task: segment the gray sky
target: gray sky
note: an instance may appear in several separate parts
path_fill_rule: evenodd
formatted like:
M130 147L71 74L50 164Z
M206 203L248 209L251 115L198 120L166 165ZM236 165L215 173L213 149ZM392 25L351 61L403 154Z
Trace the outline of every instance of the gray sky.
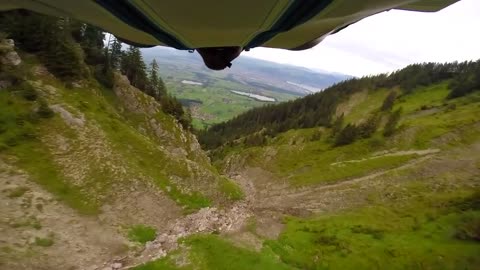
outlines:
M480 58L480 0L463 0L439 12L433 13L412 12L393 10L372 16L352 25L338 33L328 37L313 49L297 52L285 50L259 48L253 49L243 55L282 63L286 63L305 67L333 72L339 72L357 76L381 73L395 70L412 63L425 62L445 62L471 60L476 60Z

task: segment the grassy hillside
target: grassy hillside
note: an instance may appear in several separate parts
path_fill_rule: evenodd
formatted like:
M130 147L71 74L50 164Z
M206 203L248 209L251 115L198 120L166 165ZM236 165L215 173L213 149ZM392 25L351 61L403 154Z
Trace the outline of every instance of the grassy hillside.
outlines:
M183 246L166 257L134 268L144 270L173 269L382 269L477 269L480 265L477 254L480 249L480 210L479 206L480 178L480 95L479 91L454 99L448 99L451 89L448 81L417 87L414 91L398 95L390 111L381 111L385 98L393 91L400 92L399 88L369 88L352 93L336 106L334 115L344 115L343 128L349 123L363 124L371 114L378 114L380 119L376 131L367 138L358 138L352 143L336 147L333 126L290 130L268 138L258 146L249 145L246 137L238 139L211 152L214 162L219 169L232 176L251 192L254 216L239 233L219 236L211 235L190 236L182 240ZM401 116L392 136L383 135L387 120L390 114L400 108ZM282 228L275 237L270 235L278 225ZM276 221L271 220L277 214Z
M160 188L171 187L167 193L175 200L189 209L207 205L211 202L194 185L183 182L192 177L191 173L201 173L208 175L203 192L209 193L218 176L214 168L209 167L207 158L198 151L195 138L184 130L169 116L160 111L158 105L149 97L130 86L124 78L117 76L114 90L104 89L92 81L83 81L81 86L66 90L64 85L53 78L40 78L32 76L32 80L28 80L17 86L2 92L4 122L8 123L8 132L1 134L5 153L19 157L19 164L27 170L31 170L33 174L45 174L50 166L44 163L55 163L55 157L50 157L56 149L48 149L62 146L57 144L60 137L68 143L71 151L85 151L82 155L92 155L92 158L105 158L100 156L111 154L120 164L105 165L103 160L93 160L79 155L79 160L67 160L73 163L82 161L86 164L61 164L65 166L82 165L81 169L91 171L96 187L84 187L93 189L88 191L89 197L81 200L87 205L89 201L107 191L112 183L108 183L117 169L123 167L127 174L144 174L152 179ZM59 114L47 119L42 119L40 115L32 119L28 118L43 101ZM30 101L21 96L24 91L31 91L39 96L36 100ZM198 172L192 171L187 162L199 165ZM25 64L18 68L29 69L36 66ZM109 153L96 153L94 151L108 149ZM44 183L49 188L56 189L54 184ZM62 197L62 189L70 189L58 187L58 193ZM39 175L39 182L48 177ZM184 180L172 182L173 177ZM31 150L40 152L31 156ZM90 138L80 137L84 134ZM186 188L192 190L182 192Z
M381 133L386 120L384 115L379 128L370 138L358 140L347 146L334 147L331 128L316 128L292 130L269 139L264 146L245 148L241 139L235 144L217 149L213 152L221 167L228 167L229 162L236 162L239 156L245 159L242 162L250 166L259 166L296 185L313 184L328 182L334 182L340 179L362 176L380 169L395 167L420 157L423 153L410 150L441 149L456 144L455 140L445 145L439 138L448 134L459 133L460 141L476 140L478 134L476 128L471 128L476 126L480 109L479 104L480 96L478 92L465 97L451 100L446 100L449 90L446 83L421 88L411 94L400 97L395 104L393 110L402 107L402 117L398 125L397 134L392 137L384 137ZM351 107L345 113L345 122L362 122L360 115L368 115L378 110L381 106L383 101L388 94L387 90L382 89L367 91L365 99L353 104L349 99L337 108Z
M0 265L18 270L19 265L38 265L52 269L62 264L67 268L76 262L82 268L92 264L106 262L116 254L126 254L131 248L136 249L134 242L126 239L129 227L136 226L146 226L155 232L176 218L205 207L219 205L226 206L242 197L235 184L218 173L200 147L194 135L184 129L175 118L164 113L156 101L130 85L126 77L115 73L113 89L102 87L93 77L71 83L64 83L49 73L38 61L34 55L21 53L22 63L16 66L3 66L1 78L9 83L0 92L0 176L2 187L0 200L3 205L9 205L8 211L2 211ZM106 234L105 239L96 244L83 239L95 238L97 233ZM66 256L77 249L86 250L72 257ZM68 222L79 225L70 231L67 227ZM40 240L31 242L28 234ZM96 252L102 254L96 257L91 254Z

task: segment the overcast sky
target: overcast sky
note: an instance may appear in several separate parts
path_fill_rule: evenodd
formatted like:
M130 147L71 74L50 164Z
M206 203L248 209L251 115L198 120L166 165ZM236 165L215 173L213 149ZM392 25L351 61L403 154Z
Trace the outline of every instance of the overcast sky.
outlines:
M434 13L413 12L393 10L372 16L352 25L336 34L328 37L313 49L298 52L274 49L256 48L244 53L244 55L282 63L286 63L310 68L343 73L358 76L388 72L401 68L411 63L426 62L443 62L471 60L476 60L480 58L480 0L463 0L441 11Z

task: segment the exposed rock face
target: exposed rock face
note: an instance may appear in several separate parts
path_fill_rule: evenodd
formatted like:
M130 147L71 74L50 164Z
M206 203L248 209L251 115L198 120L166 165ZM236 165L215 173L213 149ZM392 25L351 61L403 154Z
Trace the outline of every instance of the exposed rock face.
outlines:
M229 231L241 224L250 215L243 203L234 204L220 188L222 178L211 164L193 134L183 128L174 117L164 113L158 102L130 85L126 77L115 74L114 96L97 88L97 83L89 79L67 86L52 75L41 65L28 66L15 58L14 44L10 41L2 41L0 48L1 68L8 62L9 70L25 72L28 83L56 116L31 123L36 138L32 145L46 156L22 156L14 152L0 156L0 205L5 205L8 211L0 211L0 220L8 219L12 226L0 222L0 231L6 230L7 235L0 234L0 258L3 264L2 244L6 244L15 255L6 259L6 265L11 269L122 269L131 262L123 258L130 251L138 253L140 247L124 238L130 226L140 224L154 227L159 233L159 239L151 243L152 257L158 251L161 255L177 247L177 238L199 232ZM32 113L38 112L39 101L21 101L21 96L11 95L14 102L20 101ZM40 248L35 245L36 237L54 239L51 247ZM209 207L187 216L182 215L185 210L195 210L205 205L221 205L229 208ZM29 188L24 194L11 199L8 194L20 188ZM33 224L19 227L12 223L15 219L26 220ZM22 254L33 247L37 255L27 260ZM0 82L0 88L8 88L16 83L6 79ZM41 170L51 172L48 176L37 174ZM93 216L83 216L76 211L83 211ZM58 191L56 184L68 187ZM196 202L197 197L202 199L202 205ZM17 159L28 162L16 164Z
M160 104L151 97L143 93L136 88L130 85L127 77L120 74L115 74L114 91L119 100L122 104L125 112L136 114L137 129L139 132L152 138L156 141L160 150L172 161L185 165L186 172L179 178L174 172L168 176L169 180L179 187L184 193L199 192L212 198L216 199L219 195L217 191L218 177L213 168L210 164L210 160L202 150L195 136L184 129L174 118L163 113Z
M0 63L3 65L9 65L16 66L20 64L22 62L21 59L15 50L14 51L15 46L14 41L11 39L7 39L0 41Z
M85 119L83 115L83 114L78 117L73 116L68 110L64 109L61 105L57 104L50 106L50 108L55 112L59 113L60 115L67 124L71 126L78 126L83 127L85 123Z

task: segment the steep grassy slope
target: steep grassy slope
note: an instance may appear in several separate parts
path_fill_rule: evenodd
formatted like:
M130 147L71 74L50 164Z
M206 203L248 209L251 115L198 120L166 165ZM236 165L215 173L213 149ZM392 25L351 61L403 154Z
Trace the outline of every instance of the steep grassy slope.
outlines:
M368 174L375 171L395 167L417 158L430 152L422 153L427 149L447 149L455 144L478 138L478 130L474 128L477 124L480 108L478 104L480 97L478 92L466 97L446 101L449 90L445 83L419 89L412 94L401 96L394 106L394 110L401 107L403 112L397 133L392 137L384 137L381 133L387 117L383 116L378 130L371 138L358 140L351 145L336 147L332 146L333 140L330 129L324 128L319 128L292 130L270 139L265 146L245 149L240 140L232 146L226 146L215 151L219 167L228 169L233 165L243 164L260 167L295 185L315 184L336 181ZM362 94L365 98L359 99L357 94L337 107L345 116L345 122L356 123L366 121L359 116L367 116L379 109L388 92L381 89ZM447 142L439 138L458 136L458 141L454 139Z
M114 89L104 89L93 78L66 85L50 74L32 55L22 54L23 61L19 66L2 67L8 82L0 91L0 145L2 192L1 203L10 210L2 213L0 263L17 270L20 265L37 265L53 270L61 264L64 270L75 264L82 269L96 263L103 263L111 259L119 249L113 249L98 256L92 254L97 243L82 242L76 245L85 252L74 260L63 255L75 250L69 244L81 239L86 232L58 233L70 226L63 223L75 218L80 228L89 228L86 223L96 219L97 227L106 226L108 233L113 239L124 242L123 247L133 244L123 238L131 226L146 225L158 230L174 219L204 207L219 205L227 205L242 197L235 184L218 173L200 147L195 137L187 131L172 117L163 113L158 103L129 84L125 77L116 73ZM32 235L39 239L40 248L23 235ZM50 226L52 218L57 219L62 226ZM126 252L129 248L123 248L120 254ZM43 225L29 226L30 223ZM26 256L30 259L18 259Z

